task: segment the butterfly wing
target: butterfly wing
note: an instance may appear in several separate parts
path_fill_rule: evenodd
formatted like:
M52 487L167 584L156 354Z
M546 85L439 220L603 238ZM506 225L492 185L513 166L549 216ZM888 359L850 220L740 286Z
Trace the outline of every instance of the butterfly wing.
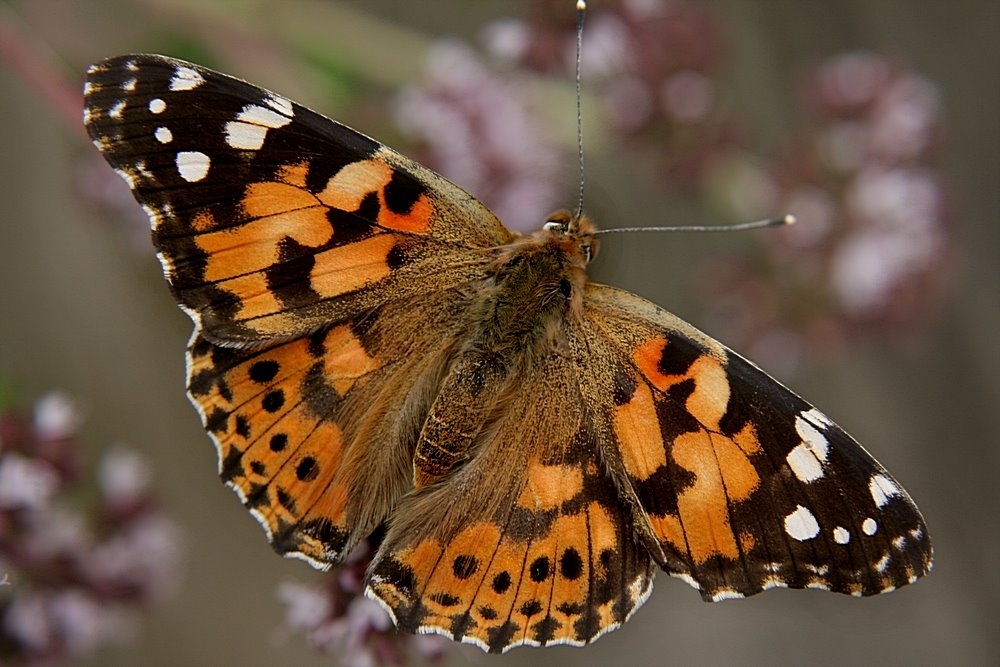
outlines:
M413 444L459 330L460 315L469 298L458 290L429 293L409 300L407 309L390 305L299 339L256 348L233 348L214 345L196 331L188 349L189 394L218 450L220 475L263 526L275 550L285 555L301 558L322 569L343 559L358 541L370 534L390 514L401 496L413 486ZM435 336L415 335L420 330L434 330Z
M95 144L128 184L151 219L154 241L175 297L197 324L188 351L188 392L218 450L220 474L261 522L277 550L324 567L338 560L385 518L400 495L412 485L411 432L455 335L470 281L480 280L494 248L512 237L487 208L448 181L373 140L271 92L192 64L151 54L116 57L91 67L85 89L85 124Z
M109 59L91 67L85 88L85 124L95 144L129 185L152 221L153 239L177 301L192 315L206 339L227 346L252 345L304 335L392 300L471 281L482 273L476 250L499 246L513 237L486 207L444 178L367 137L276 94L196 65L156 55L131 55Z
M595 362L584 383L593 396L614 395L603 416L604 458L626 501L637 509L636 522L653 556L666 571L695 585L707 601L747 596L772 587L817 588L856 595L878 594L911 582L930 571L932 552L924 520L902 486L856 442L823 414L749 362L666 311L628 292L594 284L587 286L585 301L588 355Z
M473 457L443 481L412 492L401 500L390 521L388 532L371 567L368 595L382 603L403 631L440 633L498 654L518 645L585 644L623 623L650 594L654 565L645 549L635 541L632 517L601 465L596 439L577 385L578 368L562 354L553 352L516 379L513 394L501 414L484 433Z

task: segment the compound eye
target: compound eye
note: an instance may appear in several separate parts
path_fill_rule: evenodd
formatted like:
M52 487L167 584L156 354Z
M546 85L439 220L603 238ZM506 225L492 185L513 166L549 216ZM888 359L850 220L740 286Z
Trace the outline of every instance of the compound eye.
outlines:
M558 232L567 230L566 224L558 221L553 221L551 220L544 223L543 230L550 232Z
M573 217L567 210L561 210L555 212L546 218L542 228L547 232L561 234L566 234L569 230Z

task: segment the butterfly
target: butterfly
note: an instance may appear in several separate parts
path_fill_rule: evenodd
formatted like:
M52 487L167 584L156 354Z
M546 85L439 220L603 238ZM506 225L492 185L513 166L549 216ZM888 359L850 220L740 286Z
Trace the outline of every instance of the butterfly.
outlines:
M378 142L274 93L190 63L155 55L125 55L91 66L85 86L85 124L97 148L129 185L151 222L152 236L174 297L196 324L187 351L188 393L218 451L219 474L263 527L274 550L326 570L375 532L384 535L366 576L366 595L382 604L402 631L439 633L499 653L519 645L586 644L623 624L648 597L657 568L689 583L709 602L747 596L775 587L815 588L862 596L887 592L925 575L933 555L923 517L901 485L838 425L751 363L671 313L628 292L588 281L586 270L597 249L596 228L587 217L559 211L528 236L512 233L481 203L446 179Z

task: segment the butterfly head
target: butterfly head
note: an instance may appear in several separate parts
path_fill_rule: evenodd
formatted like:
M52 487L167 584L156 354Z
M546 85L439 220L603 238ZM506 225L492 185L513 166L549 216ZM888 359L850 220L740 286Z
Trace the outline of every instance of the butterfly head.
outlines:
M564 252L583 268L596 257L598 246L596 235L596 229L588 217L582 213L574 214L567 210L560 210L548 216L539 234L543 236L547 242L558 244Z

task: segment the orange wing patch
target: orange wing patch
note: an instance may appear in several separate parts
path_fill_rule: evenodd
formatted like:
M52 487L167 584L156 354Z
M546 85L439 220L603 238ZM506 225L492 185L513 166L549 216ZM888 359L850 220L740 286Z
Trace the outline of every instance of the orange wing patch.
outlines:
M573 514L562 514L536 534L519 538L498 522L478 522L467 526L450 540L425 539L376 563L368 594L383 603L401 629L413 632L436 631L496 653L519 645L584 644L621 624L645 600L651 588L652 570L648 556L635 551L621 514L599 503L590 501Z
M650 522L658 539L671 543L678 550L687 550L698 565L712 556L719 555L733 559L740 556L736 535L729 521L729 504L747 500L760 484L759 476L749 460L746 452L731 438L706 431L686 434L673 441L672 458L679 466L694 474L695 482L678 495L678 515L650 516Z
M312 289L321 296L328 297L355 291L366 285L371 284L390 274L388 255L397 244L397 235L379 234L370 238L352 243L348 246L337 247L318 254L310 277Z
M659 420L651 391L647 385L640 382L629 402L616 408L615 417L615 430L621 444L621 453L626 471L633 477L640 480L647 480L659 469L667 463L665 445L660 433Z
M736 434L724 435L720 424L728 408L730 389L724 364L711 353L684 353L670 349L671 343L664 338L653 338L637 346L633 354L633 361L640 374L630 401L617 408L614 427L621 446L621 455L626 472L640 484L661 473L670 464L689 474L691 482L676 491L676 513L647 513L654 537L690 557L697 566L714 556L737 559L748 540L735 532L730 522L730 507L747 500L760 488L761 478L749 457L761 451L755 430L749 422ZM684 412L698 424L694 429L672 436L666 447L657 406L662 402L682 399ZM664 366L678 365L672 354L687 360L677 372L666 372ZM675 397L669 392L683 383L686 389Z
M330 207L350 212L359 210L367 197L373 194L378 197L378 214L375 222L380 226L399 231L422 234L428 232L435 210L426 194L420 194L416 200L409 205L409 210L402 212L393 211L388 190L397 172L388 163L375 159L368 159L345 165L339 172L330 178L325 188L318 196L319 200Z
M189 360L189 394L202 414L203 420L218 449L220 473L264 527L276 550L295 553L323 567L341 558L350 528L346 513L348 493L338 476L345 453L341 430L331 414L324 412L344 397L362 377L379 367L347 325L332 328L319 340L300 339L266 349L247 352L216 347L196 338L191 344Z
M551 510L559 508L563 503L571 500L581 493L583 486L583 472L579 467L566 464L546 465L534 458L528 465L526 473L527 479L517 503L521 507L531 510Z
M701 355L687 368L686 372L677 375L663 373L658 366L670 342L663 338L654 338L639 346L633 356L634 362L645 377L658 391L664 392L673 386L686 380L693 380L695 388L687 400L685 406L690 414L707 427L717 429L728 404L730 393L729 383L726 371L721 361L714 356L707 354Z

